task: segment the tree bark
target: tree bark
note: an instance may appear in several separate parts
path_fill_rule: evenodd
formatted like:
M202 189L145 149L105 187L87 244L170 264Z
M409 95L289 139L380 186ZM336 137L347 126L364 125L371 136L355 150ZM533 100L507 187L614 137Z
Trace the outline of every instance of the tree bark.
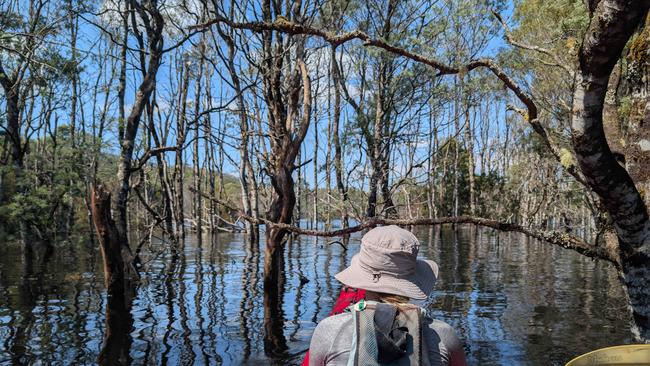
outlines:
M115 222L112 218L110 210L110 193L105 190L103 186L99 185L94 187L91 193L91 205L93 213L93 222L99 238L100 250L102 255L105 281L109 294L121 294L126 292L126 290L132 288L133 281L137 278L137 272L133 264L133 257L130 248L121 241Z
M0 60L0 84L3 88L6 106L6 135L8 138L11 149L11 160L13 171L15 186L11 187L0 186L2 193L0 199L8 200L15 192L20 193L24 191L23 179L22 178L24 166L24 162L25 150L21 141L20 106L20 100L19 96L20 86L18 80L14 77L7 75ZM2 179L0 179L0 183L4 183Z
M199 115L201 100L201 83L203 75L205 52L205 41L203 38L199 45L200 58L198 74L196 78L194 101L195 105L194 114L195 118L194 123L194 131L195 131L193 147L193 180L195 190L201 193L202 187L202 172L200 164L199 149L201 122ZM202 196L198 193L194 198L194 217L196 224L196 230L199 242L201 242L203 228L203 213Z
M241 164L239 167L239 179L241 187L241 197L243 210L249 215L257 217L257 209L254 209L255 204L256 187L255 176L252 167L249 148L250 138L248 111L244 97L244 90L242 89L240 77L235 65L235 58L237 50L234 40L234 33L222 30L219 26L218 31L221 37L225 42L228 48L228 52L225 57L220 55L225 63L231 78L234 91L236 95L236 100L239 118L240 132L240 143L239 148ZM249 222L245 222L245 228L248 236L248 240L251 245L256 245L259 238L259 225Z
M138 89L131 111L125 125L117 171L118 184L112 195L107 192L100 186L95 186L91 192L91 204L95 229L97 233L103 258L105 278L108 294L106 339L98 362L102 364L128 363L129 336L132 319L130 313L131 302L135 292L135 284L139 277L134 265L134 259L129 246L127 226L127 205L130 188L130 178L132 171L132 157L139 124L142 113L155 85L155 77L162 54L162 35L163 19L154 4L150 2L141 5L132 1L130 5L137 10L141 17L148 20L147 32L149 40L149 66Z
M130 334L133 322L132 316L130 312L132 301L135 294L135 282L139 278L133 263L133 256L127 243L122 241L115 222L111 216L111 195L101 186L94 186L91 191L91 208L94 225L98 236L103 262L105 285L107 289L107 299L104 341L98 359L98 365L125 365L130 364L129 352L131 344Z
M271 222L288 225L292 223L297 199L292 174L296 168L295 163L303 141L307 133L311 118L311 82L304 60L304 47L305 37L301 36L285 41L280 34L274 39L272 31L263 31L262 36L263 60L262 65L264 99L268 109L271 154L268 158L267 171L275 194L267 212L267 219ZM282 291L283 252L284 240L288 231L281 227L269 226L266 231L264 274L265 304L267 298L271 299L269 313L265 312L265 350L272 353L286 351L286 341L275 322L282 322L281 306L277 306L273 301L279 299ZM289 41L295 41L296 64L285 64ZM271 1L267 0L262 3L262 13L265 21L271 21ZM301 10L298 2L290 16L297 18ZM298 110L302 98L302 113Z
M650 6L650 1L612 0L603 0L598 3L592 16L590 25L579 52L579 70L576 74L572 119L571 124L573 145L581 171L585 176L587 183L600 198L613 221L619 242L619 253L622 264L621 275L629 299L630 309L634 323L633 333L639 341L650 342L650 222L646 206L628 173L616 160L609 147L603 128L603 111L609 78L627 42L647 13Z

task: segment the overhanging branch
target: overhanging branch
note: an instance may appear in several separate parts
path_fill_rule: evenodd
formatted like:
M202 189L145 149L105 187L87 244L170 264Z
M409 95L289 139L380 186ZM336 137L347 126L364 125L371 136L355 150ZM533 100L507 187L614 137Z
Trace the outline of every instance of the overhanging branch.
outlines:
M472 224L487 227L506 232L520 232L530 237L562 247L566 249L570 249L590 258L605 260L613 264L616 268L620 268L618 260L606 248L593 245L575 236L566 233L555 231L542 231L526 228L518 224L501 222L496 220L469 216L464 216L433 218L403 219L391 219L373 218L351 227L327 231L304 229L287 224L273 222L263 218L257 218L246 215L240 210L229 203L190 188L192 192L199 193L205 198L223 206L235 213L242 219L258 224L263 224L267 226L291 232L295 234L319 237L342 237L353 233L383 225L414 226L430 226L448 224Z

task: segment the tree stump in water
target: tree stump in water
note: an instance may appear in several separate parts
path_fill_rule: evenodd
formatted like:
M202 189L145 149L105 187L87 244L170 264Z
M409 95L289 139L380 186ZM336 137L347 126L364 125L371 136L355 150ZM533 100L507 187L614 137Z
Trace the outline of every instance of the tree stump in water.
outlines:
M111 214L111 194L105 190L103 186L99 185L94 187L91 192L91 207L94 226L97 233L103 260L105 282L109 295L124 295L132 291L139 277L133 263L134 258L128 245L128 241L126 237L126 233L120 233L117 228Z
M132 300L135 294L135 286L139 276L133 264L133 256L126 240L126 233L120 233L116 226L111 214L111 195L99 184L91 190L91 207L94 226L97 233L103 260L105 283L107 290L107 298L104 341L98 360L99 365L124 365L130 363L129 351L132 342L130 335L133 324L133 319L131 313Z

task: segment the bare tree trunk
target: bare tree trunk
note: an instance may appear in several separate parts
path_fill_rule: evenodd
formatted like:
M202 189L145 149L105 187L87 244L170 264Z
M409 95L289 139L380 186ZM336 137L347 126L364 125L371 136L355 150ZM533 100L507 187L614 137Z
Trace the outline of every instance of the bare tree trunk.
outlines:
M303 194L303 188L304 184L303 179L304 172L303 174L302 159L302 152L300 148L297 157L297 178L296 201L296 205L295 210L296 215L294 219L295 224L299 227L301 226L301 220L303 216L302 211L302 205L301 205Z
M261 65L264 85L263 92L268 111L271 153L267 167L267 171L275 194L267 213L268 220L275 223L292 224L296 198L292 173L296 168L295 163L308 129L311 118L311 83L304 59L304 36L299 36L295 50L296 60L295 65L284 65L288 44L279 36L274 39L272 31L263 31L262 36L263 61ZM282 276L283 266L283 243L288 231L277 226L267 227L264 268L265 305L271 299L270 305L278 305L272 301L279 299L283 284ZM277 306L272 306L269 313L265 312L265 327L266 331L265 344L266 351L279 352L286 350L286 341L275 324L281 321L281 309ZM270 0L262 2L262 13L264 21L270 21L272 17ZM297 18L301 10L299 2L293 9L292 17ZM299 105L302 98L302 115L299 120ZM294 126L298 120L298 127Z
M437 135L436 118L432 108L429 113L428 153L427 170L427 206L429 219L437 217L436 198L436 192L435 171L437 167L437 158L438 139Z
M460 142L458 137L460 134L460 107L457 83L455 79L453 92L454 98L454 126L455 130L454 147L454 161L453 170L454 174L453 181L453 215L458 216L460 212L459 209L459 178L460 172L459 168L460 150L459 152Z
M201 121L199 117L201 100L201 82L203 77L205 46L205 40L203 37L199 45L200 57L198 73L196 78L196 82L194 100L195 107L194 114L195 118L194 123L195 124L194 128L195 134L194 139L193 162L193 180L195 192L197 192L194 196L194 218L196 222L196 230L199 242L200 242L202 237L203 214L202 194L202 173L199 156L199 148L201 125Z
M465 118L466 122L465 131L465 140L468 158L468 169L469 189L469 193L470 215L474 215L476 211L475 202L475 175L474 148L473 133L472 129L473 127L472 122L470 118L470 113L469 96L465 108Z
M314 154L312 164L313 162L313 176L314 184L312 204L313 214L312 227L318 227L318 195L319 191L318 186L318 154L319 144L318 133L319 135L318 126L318 120L317 116L314 120ZM316 93L318 96L318 91Z
M138 279L138 274L134 265L134 259L129 246L127 223L127 206L130 184L132 157L141 116L144 109L155 86L156 75L162 55L163 43L162 35L163 19L155 5L151 3L141 5L132 0L130 4L142 19L146 19L146 30L149 43L148 52L148 67L138 89L124 130L117 170L118 185L113 194L113 198L101 187L93 187L91 201L95 229L98 235L104 262L104 270L109 300L107 307L107 331L105 344L99 359L100 364L112 364L121 361L128 362L130 305L135 291L135 284ZM112 312L115 308L122 311Z
M334 107L331 134L334 146L334 163L336 182L337 188L342 200L342 210L341 214L342 226L345 228L349 226L348 203L349 198L346 186L343 177L343 154L340 140L339 129L341 110L341 84L342 82L336 56L336 48L332 46L331 51L332 73L334 88Z
M257 209L253 209L256 204L256 200L254 197L257 193L255 177L252 167L249 148L250 134L247 108L239 75L235 65L236 48L232 31L228 33L219 27L218 31L228 48L228 52L226 56L222 58L225 63L231 78L233 87L236 97L240 129L240 143L239 148L241 164L239 167L239 179L241 187L241 194L242 206L245 213L252 216L257 217ZM248 240L251 245L256 245L259 238L259 227L256 223L245 222L245 228L248 236Z
M185 237L184 193L184 180L185 176L184 151L183 147L185 143L187 126L186 120L187 112L186 110L189 85L189 76L190 74L189 65L185 64L184 68L181 71L181 79L178 111L177 120L176 136L177 140L176 146L179 148L176 151L174 170L176 197L175 209L176 227L176 237L178 240L178 244L183 244Z
M328 122L327 131L327 141L325 163L325 172L326 194L326 204L325 223L325 227L328 231L331 227L331 222L332 214L331 216L332 207L331 203L332 193L331 181L332 141L332 127L333 121L331 117L331 96L330 87L328 84L327 91L328 89L327 96L328 100L327 111Z
M120 234L115 223L111 217L111 196L102 186L94 186L91 193L91 205L95 229L98 235L104 270L105 284L108 293L106 311L106 326L103 345L98 360L99 365L125 365L130 363L129 353L131 342L130 333L133 322L130 312L132 300L135 295L135 288L132 282L139 277L133 263L133 256L127 243L123 242Z

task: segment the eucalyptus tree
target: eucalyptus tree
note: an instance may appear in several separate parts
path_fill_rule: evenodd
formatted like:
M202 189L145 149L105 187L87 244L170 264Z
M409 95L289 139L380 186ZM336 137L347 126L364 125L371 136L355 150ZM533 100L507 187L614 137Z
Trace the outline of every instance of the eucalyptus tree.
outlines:
M406 129L416 117L413 111L418 110L427 97L423 95L426 81L419 66L383 50L370 49L352 45L344 54L349 61L342 68L336 57L336 53L332 54L333 63L332 74L335 81L334 126L338 132L339 110L341 94L354 111L354 129L363 137L364 143L363 148L369 169L368 180L361 189L367 189L368 193L364 216L370 218L382 213L393 218L398 214L392 195L396 187L391 184L392 159L399 140L405 137ZM367 3L366 6L349 6L350 15L362 31L370 35L401 46L413 45L418 49L424 46L417 39L427 34L427 24L432 22L430 10L435 2L426 1L410 2L394 0ZM348 195L342 187L342 170L336 167L337 185L345 200ZM342 165L337 151L335 157L335 167ZM339 142L335 140L335 149ZM355 92L348 90L353 87ZM379 206L381 199L383 206Z

